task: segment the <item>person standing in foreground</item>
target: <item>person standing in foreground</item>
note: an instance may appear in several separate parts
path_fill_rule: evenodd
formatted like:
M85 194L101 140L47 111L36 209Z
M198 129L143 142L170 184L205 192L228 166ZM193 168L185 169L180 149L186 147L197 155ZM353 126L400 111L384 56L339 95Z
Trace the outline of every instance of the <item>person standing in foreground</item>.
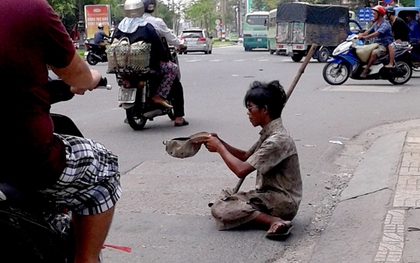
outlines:
M164 21L160 18L152 16L152 14L156 7L156 0L136 0L143 2L145 10L143 17L147 23L151 23L160 37L165 39L168 44L180 49L185 47L182 43L181 45L179 38L172 33L169 29ZM184 102L183 87L178 76L174 81L173 86L171 92L173 99L173 106L175 121L174 119L174 124L176 127L188 125L190 123L183 118L185 114L184 107Z
M281 114L287 99L283 88L277 80L267 83L255 81L251 85L244 98L244 103L248 111L249 120L254 127L260 126L262 129L260 133L260 139L247 151L235 148L219 138L217 134L213 133L206 139L198 143L204 143L209 152L218 152L225 163L238 178L243 178L255 170L257 170L255 191L233 193L232 189L224 189L218 198L209 204L212 214L216 220L219 230L231 229L242 225L259 226L265 226L268 230L265 237L272 239L281 238L289 234L293 226L290 221L296 216L302 198L302 183L297 150L294 141L282 125Z
M0 41L0 78L12 84L2 90L1 118L6 128L3 132L4 139L2 144L7 153L3 157L3 161L12 173L6 172L0 173L0 181L18 185L30 191L41 191L51 199L65 206L72 211L75 239L75 263L99 263L99 255L111 224L116 203L121 195L120 177L117 157L101 144L86 138L52 133L54 129L50 114L50 95L47 90L48 74L47 65L58 76L71 87L71 91L76 94L83 94L88 90L93 90L99 83L101 76L97 70L91 70L76 51L71 40L60 19L48 3L44 0L1 0L0 5L0 16L3 20L0 24L0 35L7 36L7 41Z

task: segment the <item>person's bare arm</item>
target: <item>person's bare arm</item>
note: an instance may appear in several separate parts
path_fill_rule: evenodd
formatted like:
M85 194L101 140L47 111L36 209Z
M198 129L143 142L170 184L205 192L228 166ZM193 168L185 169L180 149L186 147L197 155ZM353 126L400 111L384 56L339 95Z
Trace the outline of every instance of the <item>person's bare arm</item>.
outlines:
M243 161L237 158L232 154L223 146L217 151L220 155L230 170L236 174L238 178L243 178L247 176L247 175L255 170L255 168L245 161Z
M99 72L95 70L90 70L87 64L83 60L77 52L76 52L71 62L67 67L63 68L57 68L50 66L53 72L58 76L66 83L71 86L72 92L78 94L84 94L88 90L93 90L98 84L101 78L101 76Z
M219 153L222 158L231 171L235 173L239 178L243 178L256 169L245 161L250 155L249 151L244 151L231 146L217 137L217 135L213 136L212 134L205 142L205 147L211 152L215 152Z
M246 161L251 154L247 151L242 150L234 147L228 144L224 141L219 138L219 139L224 146L231 154L237 158L242 161Z
M379 36L379 32L377 31L374 32L370 34L362 35L361 38L368 39L373 38Z

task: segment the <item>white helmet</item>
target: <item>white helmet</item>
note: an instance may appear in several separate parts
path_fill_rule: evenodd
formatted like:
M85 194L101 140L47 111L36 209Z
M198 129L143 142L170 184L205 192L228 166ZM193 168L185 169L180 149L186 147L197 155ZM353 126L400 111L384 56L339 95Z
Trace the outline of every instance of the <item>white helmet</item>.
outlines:
M142 0L126 0L124 4L124 11L125 17L133 18L137 17L141 17L144 13L144 5L142 2Z
M98 25L98 29L103 29L104 27L102 23L99 23Z

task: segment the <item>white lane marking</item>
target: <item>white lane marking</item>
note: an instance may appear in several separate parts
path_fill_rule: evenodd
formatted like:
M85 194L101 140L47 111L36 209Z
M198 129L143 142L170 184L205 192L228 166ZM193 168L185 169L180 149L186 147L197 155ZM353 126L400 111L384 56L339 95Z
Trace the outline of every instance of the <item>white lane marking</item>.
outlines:
M373 86L375 85L369 86L350 85L347 85L343 86L327 86L323 88L319 89L322 91L326 91L357 92L369 92L376 93L374 92L385 93L397 93L401 90L402 86Z

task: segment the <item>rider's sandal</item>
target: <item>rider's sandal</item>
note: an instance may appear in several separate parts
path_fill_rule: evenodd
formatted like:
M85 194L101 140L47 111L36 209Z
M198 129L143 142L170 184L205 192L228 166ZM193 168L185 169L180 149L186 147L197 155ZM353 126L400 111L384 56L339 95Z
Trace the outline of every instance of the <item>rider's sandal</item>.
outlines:
M176 121L174 124L174 126L177 127L185 126L189 124L188 120L187 122L183 117L182 122L177 123Z

